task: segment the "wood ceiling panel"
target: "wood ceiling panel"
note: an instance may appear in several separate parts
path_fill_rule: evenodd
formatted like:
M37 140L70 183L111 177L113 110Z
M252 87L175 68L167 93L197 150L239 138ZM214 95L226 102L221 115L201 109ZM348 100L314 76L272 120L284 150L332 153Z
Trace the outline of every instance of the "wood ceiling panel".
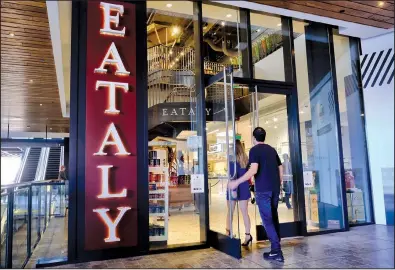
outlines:
M348 8L352 10L365 12L371 14L375 14L382 15L388 17L393 17L395 13L390 10L385 9L381 8L378 8L377 5L372 7L372 6L361 3L360 3L353 1L322 1L324 2L332 5L337 6Z
M28 1L1 1L1 7L4 8L10 8L16 11L22 10L23 11L28 11L35 12L43 14L47 14L46 8L27 5Z
M342 20L375 27L389 29L394 27L394 4L393 6L394 1L277 1L255 0L253 2L300 12ZM378 3L380 2L384 3L380 6Z
M381 2L384 4L379 8L386 10L391 10L391 6L395 5L394 4L394 1L354 1L363 4L367 6L374 7L378 7L378 3Z
M1 1L1 130L6 131L10 126L10 131L46 132L46 127L49 132L69 132L69 119L62 116L55 68L46 7L45 1Z

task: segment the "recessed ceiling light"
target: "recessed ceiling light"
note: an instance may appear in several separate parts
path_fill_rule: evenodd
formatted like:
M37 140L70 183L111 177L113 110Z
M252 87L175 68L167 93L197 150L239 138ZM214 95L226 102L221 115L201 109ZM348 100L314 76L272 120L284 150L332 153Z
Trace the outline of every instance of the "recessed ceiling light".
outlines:
M277 122L278 118L274 117L273 120L275 122Z
M32 83L33 83L33 79L30 79L29 82Z
M52 130L52 128L49 129Z
M232 17L232 14L227 14L226 17L228 18Z
M277 126L274 126L275 129L277 129Z
M225 22L223 20L221 23L222 26L225 26Z
M378 1L378 5L379 7L383 7L385 3L382 1Z
M165 5L167 6L165 7L171 8L173 6L171 5L173 4L169 3Z
M16 35L12 32L8 34L10 35L8 36L14 37Z
M302 110L301 109L300 114L304 114L304 111Z
M276 25L278 26L282 26L282 24L280 23L278 24Z
M41 107L43 104L40 104Z

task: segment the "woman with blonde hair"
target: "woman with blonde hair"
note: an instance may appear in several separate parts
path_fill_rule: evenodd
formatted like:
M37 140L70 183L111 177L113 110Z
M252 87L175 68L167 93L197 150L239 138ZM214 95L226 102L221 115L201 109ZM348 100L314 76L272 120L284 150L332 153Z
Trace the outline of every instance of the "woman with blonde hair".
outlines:
M248 212L248 202L251 197L248 181L239 185L237 189L231 191L230 195L228 189L227 194L227 202L228 208L226 222L226 227L227 235L230 236L230 229L232 225L233 217L234 209L235 211L236 202L238 202L243 218L245 229L245 240L242 246L247 246L251 243L253 239L250 233L251 224L250 219ZM236 174L234 171L234 164L232 161L229 166L230 175L234 175L235 180L236 179L245 174L248 169L248 164L249 160L244 148L240 140L236 140Z

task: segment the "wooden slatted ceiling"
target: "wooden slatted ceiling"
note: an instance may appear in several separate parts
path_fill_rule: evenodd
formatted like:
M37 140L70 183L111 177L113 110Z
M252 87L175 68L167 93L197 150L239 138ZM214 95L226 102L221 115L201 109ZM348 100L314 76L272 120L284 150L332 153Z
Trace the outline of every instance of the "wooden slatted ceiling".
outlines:
M10 131L20 131L45 132L47 124L49 132L69 132L69 120L62 117L57 81L53 56L47 12L45 1L1 1L1 130L6 131L9 123Z
M296 11L342 20L375 27L389 29L394 27L394 1L277 1L253 0L253 2L286 9Z

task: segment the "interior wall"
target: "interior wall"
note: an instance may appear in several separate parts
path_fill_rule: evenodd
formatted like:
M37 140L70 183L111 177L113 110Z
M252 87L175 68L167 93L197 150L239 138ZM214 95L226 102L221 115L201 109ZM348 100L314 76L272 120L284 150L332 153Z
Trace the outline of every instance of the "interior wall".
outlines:
M373 197L375 220L377 224L393 224L394 200L394 176L393 172L394 166L394 80L389 84L384 83L381 87L378 83L373 87L369 87L364 88L364 95L365 113L367 137ZM369 39L361 40L362 50L363 54L379 53L381 50L394 49L394 33L392 33ZM388 211L392 213L392 221L388 215ZM395 69L392 61L391 72Z

